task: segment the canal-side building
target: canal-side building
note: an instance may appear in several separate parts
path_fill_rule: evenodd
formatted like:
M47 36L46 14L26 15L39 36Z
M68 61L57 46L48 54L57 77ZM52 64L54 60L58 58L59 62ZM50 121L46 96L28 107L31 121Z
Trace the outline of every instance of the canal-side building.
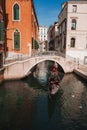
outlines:
M39 51L42 52L46 51L47 38L47 30L48 30L46 26L39 26Z
M31 56L33 52L34 54L35 52L38 48L38 32L39 26L37 17L35 9L33 0L6 0L5 2L6 14L7 18L6 16L7 29L6 33L7 35L7 51L6 55L7 57L11 57L15 55L27 55Z
M50 25L48 29L48 33L47 31L48 35L48 43L49 47L48 45L49 50L54 50L54 43L52 42L53 40L52 36L53 37L52 31L53 25Z
M87 1L85 0L67 0L69 1L65 2L62 4L62 8L60 12L58 17L59 27L58 26L59 30L58 32L59 36L59 43L58 43L60 46L60 51L65 54L65 58L66 57L76 60L75 61L77 60L78 62L87 64Z
M40 43L47 40L47 27L45 26L39 26L39 43Z
M5 51L4 53L5 48L4 50L5 40L5 33L4 28L5 30L4 16L4 10L5 12L4 4L4 0L0 0L0 84L3 79L3 72L4 70L3 65L4 61L4 57Z
M48 40L49 46L49 50L53 51L57 51L58 49L58 22L54 22L54 24L49 27L48 32Z
M49 50L48 47L48 41L46 40L40 43L39 44L39 52L42 53L40 52L45 52Z

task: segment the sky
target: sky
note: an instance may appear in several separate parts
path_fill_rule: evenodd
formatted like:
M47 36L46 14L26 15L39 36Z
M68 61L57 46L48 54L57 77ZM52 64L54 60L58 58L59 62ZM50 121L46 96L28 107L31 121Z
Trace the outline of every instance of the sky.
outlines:
M67 0L34 0L34 4L35 8L38 21L40 27L41 26L46 26L47 28L51 25L55 23L54 22L58 21L58 15L61 10L61 4L65 1Z

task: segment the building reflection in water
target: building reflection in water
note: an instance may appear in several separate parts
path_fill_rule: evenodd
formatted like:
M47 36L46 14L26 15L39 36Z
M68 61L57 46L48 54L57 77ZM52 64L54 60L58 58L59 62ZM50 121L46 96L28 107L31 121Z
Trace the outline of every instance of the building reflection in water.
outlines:
M36 94L37 96L36 90L35 90L31 88L29 88L27 84L21 81L10 81L12 82L7 82L3 84L3 88L0 88L0 129L8 129L6 128L13 129L18 129L19 127L19 130L25 128L29 128L30 130L32 123L33 118L35 115L36 112L37 114L37 110L35 106L36 105L33 98L34 98Z
M60 88L57 95L53 98L50 100L48 97L48 93L47 89L43 89L45 88L39 84L37 79L32 74L25 79L24 80L12 81L8 81L3 83L0 87L0 130L8 130L6 129L13 130L40 130L49 130L47 129L54 130L81 130L81 128L85 130L86 130L87 126L87 83L83 80L78 77L74 74L65 74L60 83ZM45 77L46 75L46 71L44 71L42 75L40 72L40 76ZM39 70L43 68L39 66ZM43 67L46 65L42 63Z
M39 69L37 79L38 79L40 83L45 84L47 83L47 72L48 74L47 66L46 62L42 62L38 64L37 67Z

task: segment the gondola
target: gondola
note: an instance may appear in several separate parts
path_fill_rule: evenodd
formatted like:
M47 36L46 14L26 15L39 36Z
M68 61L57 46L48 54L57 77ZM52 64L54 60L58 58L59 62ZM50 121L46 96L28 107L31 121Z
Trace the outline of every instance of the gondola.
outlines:
M52 96L56 95L60 87L59 82L60 82L58 74L58 72L57 68L53 67L51 71L49 72L48 79L48 92L50 96Z
M54 95L58 92L59 88L59 85L58 85L54 87L50 90L49 88L49 94ZM52 86L51 85L51 87L52 87Z
M53 82L53 84L48 86L48 92L50 96L53 96L57 94L60 87L59 84L54 84Z

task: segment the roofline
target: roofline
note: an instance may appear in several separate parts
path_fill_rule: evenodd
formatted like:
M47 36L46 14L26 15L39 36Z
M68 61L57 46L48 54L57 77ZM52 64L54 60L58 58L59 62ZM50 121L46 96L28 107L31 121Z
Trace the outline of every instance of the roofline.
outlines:
M68 3L74 4L72 3L81 4L87 3L87 0L79 0L81 1L73 0L68 0Z
M58 16L58 19L60 15L66 6L67 6L68 2L64 2L65 4L63 8L61 10Z
M39 27L39 25L36 13L34 4L34 0L31 0L34 11L34 12L36 19L38 27Z

